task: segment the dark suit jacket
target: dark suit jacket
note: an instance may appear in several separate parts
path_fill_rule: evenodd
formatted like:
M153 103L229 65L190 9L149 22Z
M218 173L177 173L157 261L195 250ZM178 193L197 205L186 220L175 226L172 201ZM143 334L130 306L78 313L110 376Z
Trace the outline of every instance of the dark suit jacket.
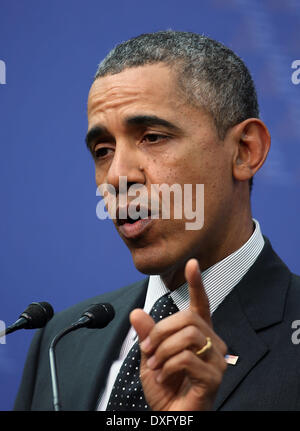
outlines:
M300 319L300 278L292 274L271 248L268 239L257 260L242 280L225 299L213 315L214 330L228 345L228 353L239 356L237 364L228 366L216 398L214 409L227 410L300 410L300 346L292 343L292 321ZM109 302L114 306L116 313L115 319L104 329L81 329L67 335L57 344L56 353L62 410L95 410L112 362L118 355L123 340L129 329L129 312L136 307L143 307L148 280L144 280L122 289L99 296L79 304L54 316L45 329L37 331L29 351L19 392L15 404L15 410L52 410L52 395L49 366L48 349L51 341L58 332L79 318L85 308L92 303L101 302Z

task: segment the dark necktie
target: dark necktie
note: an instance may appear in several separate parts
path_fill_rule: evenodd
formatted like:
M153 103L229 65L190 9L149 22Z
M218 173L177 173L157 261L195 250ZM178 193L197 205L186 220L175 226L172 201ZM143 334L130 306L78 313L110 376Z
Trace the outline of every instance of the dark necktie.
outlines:
M139 377L140 365L140 350L138 340L130 350L121 367L112 390L106 411L129 411L127 410L141 411L149 409L143 393L141 382ZM157 322L162 319L178 311L177 307L168 293L163 296L156 301L150 312L151 317Z

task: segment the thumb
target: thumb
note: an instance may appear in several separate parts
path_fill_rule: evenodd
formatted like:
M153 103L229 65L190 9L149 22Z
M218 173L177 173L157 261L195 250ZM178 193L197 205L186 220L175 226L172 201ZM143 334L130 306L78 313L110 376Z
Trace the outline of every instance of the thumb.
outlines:
M134 328L137 333L139 338L139 342L142 342L149 334L152 329L155 325L155 323L152 317L143 310L141 309L134 309L130 314L130 322L131 324Z
M146 339L154 326L155 326L155 323L152 317L143 310L141 309L134 309L130 314L130 321L132 325L137 333L139 338L139 343L140 343ZM141 367L143 367L147 358L147 357L146 353L141 350L140 348L141 352Z

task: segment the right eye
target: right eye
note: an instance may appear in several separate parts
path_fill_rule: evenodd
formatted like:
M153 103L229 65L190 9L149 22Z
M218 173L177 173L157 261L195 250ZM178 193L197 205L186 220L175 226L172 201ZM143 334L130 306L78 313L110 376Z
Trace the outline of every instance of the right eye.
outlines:
M105 158L111 154L112 151L113 153L113 149L109 147L99 147L94 149L94 155L95 159L101 159Z

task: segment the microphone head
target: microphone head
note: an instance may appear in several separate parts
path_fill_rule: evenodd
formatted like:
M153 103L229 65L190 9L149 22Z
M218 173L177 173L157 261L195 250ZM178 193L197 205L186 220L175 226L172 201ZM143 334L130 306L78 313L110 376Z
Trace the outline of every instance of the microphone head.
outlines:
M49 303L45 302L32 302L20 316L20 318L25 318L27 321L27 325L23 328L28 329L33 329L40 328L44 327L49 320L53 317L54 312L52 307Z
M87 316L89 319L85 327L92 328L96 328L100 329L106 327L115 316L115 311L112 305L108 303L100 303L96 304L92 304L83 314L82 317Z

